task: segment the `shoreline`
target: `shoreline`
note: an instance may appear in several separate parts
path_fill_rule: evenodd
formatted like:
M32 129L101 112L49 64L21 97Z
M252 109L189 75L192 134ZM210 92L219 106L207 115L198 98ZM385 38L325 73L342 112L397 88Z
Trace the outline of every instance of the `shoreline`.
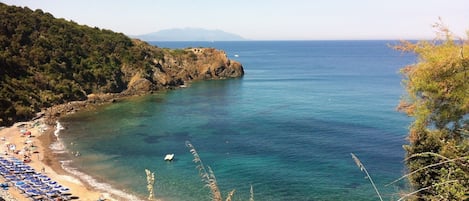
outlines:
M113 188L110 184L104 182L98 181L92 177L58 160L58 153L53 151L58 147L51 148L54 146L62 146L62 153L67 151L65 147L59 140L58 136L60 131L56 133L56 126L59 119L60 118L73 113L85 110L94 110L102 106L115 103L128 98L151 94L155 92L150 92L146 93L140 93L128 94L122 93L92 94L88 95L87 99L82 101L74 101L49 107L43 110L34 118L28 121L21 122L17 122L10 126L6 127L0 127L0 137L13 138L17 144L21 140L18 134L20 131L19 125L30 125L29 130L38 142L36 144L40 155L32 157L33 161L30 164L37 172L44 168L46 173L52 173L47 176L61 184L68 187L73 195L79 196L79 201L95 201L99 199L109 201L131 200L132 201L146 200L145 198L130 194L118 189ZM19 201L30 200L23 196L19 190L13 187L10 191L12 197ZM4 181L3 177L0 174L0 183ZM165 91L171 89L163 89L158 92ZM32 126L37 124L40 122L38 127ZM0 190L0 197L4 191ZM161 201L161 199L153 198L157 201Z
M91 176L78 170L72 166L68 165L71 163L72 159L63 160L59 160L57 154L65 153L68 151L63 143L59 138L61 130L65 130L57 120L57 123L53 135L49 135L49 141L42 141L48 144L48 155L52 156L53 160L51 160L51 166L63 174L71 176L79 180L88 188L94 189L94 191L103 192L110 194L110 200L144 200L134 195L130 194L118 189L113 188L110 184L103 182L97 180Z
M117 189L113 189L111 185L100 182L68 165L69 162L59 160L57 153L50 147L57 143L61 143L58 137L59 130L52 126L44 123L47 119L41 118L33 121L25 122L18 122L11 126L0 129L0 136L4 143L14 144L19 150L24 144L26 147L26 141L30 140L32 146L36 147L36 151L31 156L31 162L27 163L30 166L37 172L41 172L60 184L70 189L70 193L74 196L75 200L91 201L102 200L110 200L114 201L121 200L143 200L143 199ZM25 201L31 199L22 194L22 192L13 185L7 190L0 190L4 199L11 200ZM8 153L8 157L12 156L18 159L22 159L21 155L11 152L6 149L6 145L2 145L0 149L2 154ZM25 129L31 133L30 138L21 134L21 129ZM1 183L6 183L5 178L0 176ZM63 148L62 152L67 151Z

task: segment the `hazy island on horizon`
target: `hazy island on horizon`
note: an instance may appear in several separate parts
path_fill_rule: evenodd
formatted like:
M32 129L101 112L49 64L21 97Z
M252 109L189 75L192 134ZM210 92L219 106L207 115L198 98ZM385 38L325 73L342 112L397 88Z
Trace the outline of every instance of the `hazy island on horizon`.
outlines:
M220 30L212 30L200 28L174 28L172 29L167 29L154 32L146 34L139 35L135 35L131 36L131 37L146 41L241 41L248 40L236 34L230 33Z

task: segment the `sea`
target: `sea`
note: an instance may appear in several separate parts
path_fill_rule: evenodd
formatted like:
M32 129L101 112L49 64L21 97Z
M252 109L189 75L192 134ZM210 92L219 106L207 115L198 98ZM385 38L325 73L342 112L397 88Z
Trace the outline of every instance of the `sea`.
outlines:
M240 78L189 82L186 87L122 100L91 111L81 111L58 120L65 129L58 134L60 142L66 147L59 156L66 169L88 181L97 189L106 189L121 195L124 200L145 199L148 195L145 168L155 173L154 194L156 199L172 201L202 201L211 199L210 190L202 180L193 157L185 143L191 143L197 151L204 166L212 170L224 199L231 190L235 190L233 200L280 201L295 201L380 200L369 179L372 179L384 200L395 200L409 188L406 181L391 183L406 173L404 161L405 153L402 147L406 142L407 130L412 119L395 110L399 101L405 94L399 69L418 61L415 55L391 49L400 41L360 41L258 41L214 42L149 42L155 46L169 48L200 47L212 47L224 50L229 58L242 63L246 74ZM352 160L351 153L356 155L370 176ZM164 161L165 154L175 153L175 158L172 162Z

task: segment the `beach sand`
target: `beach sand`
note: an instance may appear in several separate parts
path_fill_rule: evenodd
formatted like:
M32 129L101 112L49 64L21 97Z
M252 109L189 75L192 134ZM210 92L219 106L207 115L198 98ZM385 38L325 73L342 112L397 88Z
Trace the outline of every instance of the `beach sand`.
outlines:
M63 186L68 187L72 196L77 197L75 200L91 201L95 201L100 198L104 198L107 200L117 200L111 198L108 193L96 190L85 184L77 178L69 174L63 170L59 161L54 158L54 154L49 147L56 139L53 133L55 128L50 127L45 131L41 132L41 124L35 123L36 122L41 122L41 120L37 120L33 122L17 123L11 127L0 129L0 154L4 155L6 151L9 157L10 155L22 160L24 156L11 152L7 152L7 148L6 144L10 143L16 146L18 151L20 149L27 145L25 141L30 140L35 147L38 153L33 153L31 157L31 162L27 164L34 168L36 172L40 172L45 174ZM18 189L12 187L7 190L9 194L17 200L30 200L23 195ZM31 137L21 135L21 126L31 133ZM0 180L2 183L5 179L0 176Z

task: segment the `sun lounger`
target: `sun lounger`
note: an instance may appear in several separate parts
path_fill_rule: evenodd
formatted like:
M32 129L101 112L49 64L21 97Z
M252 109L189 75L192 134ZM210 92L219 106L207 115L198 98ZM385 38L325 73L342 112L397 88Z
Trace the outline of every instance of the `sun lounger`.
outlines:
M58 197L62 198L62 200L70 200L71 195L68 188L64 187L51 179L47 176L36 172L33 168L16 158L12 157L6 158L0 155L0 174L9 183L0 184L0 188L8 188L10 183L22 192L26 196L24 197L29 197L34 200L53 200Z

